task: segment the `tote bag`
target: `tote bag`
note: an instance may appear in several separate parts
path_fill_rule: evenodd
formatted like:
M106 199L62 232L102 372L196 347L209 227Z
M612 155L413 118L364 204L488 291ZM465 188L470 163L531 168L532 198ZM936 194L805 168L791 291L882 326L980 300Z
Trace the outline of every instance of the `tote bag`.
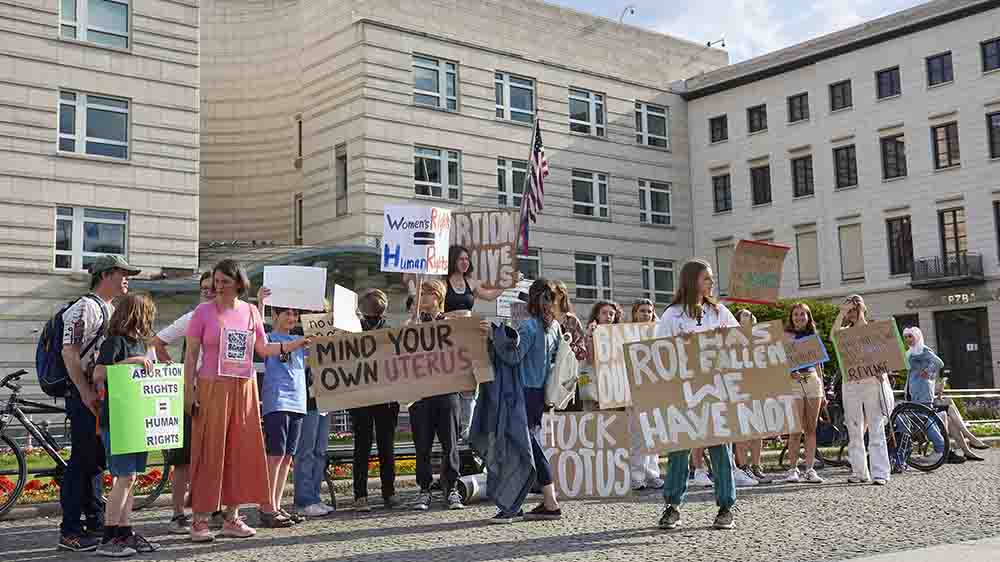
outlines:
M545 392L545 399L547 404L552 404L556 409L563 410L574 396L579 377L579 362L570 346L571 338L570 334L563 334L558 348L554 365L546 383Z

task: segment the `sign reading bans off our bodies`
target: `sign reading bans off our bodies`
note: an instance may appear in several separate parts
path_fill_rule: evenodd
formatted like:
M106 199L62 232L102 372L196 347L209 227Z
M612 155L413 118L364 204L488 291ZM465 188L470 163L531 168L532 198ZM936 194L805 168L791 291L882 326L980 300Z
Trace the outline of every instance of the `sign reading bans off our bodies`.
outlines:
M181 448L183 444L183 425L184 387L183 364L156 364L151 372L147 372L142 366L128 365L107 366L107 383L109 406L109 424L112 437L111 442L111 454L123 454Z
M610 409L630 406L632 402L624 352L624 344L654 338L655 323L628 323L624 324L598 325L593 332L594 361L596 370L599 408Z
M750 336L740 328L728 328L681 337L662 338L625 344L632 398L632 414L638 416L637 429L642 432L643 450L653 452L680 450L769 437L800 430L801 424L794 403L797 398L793 380L789 375L781 321L774 321L755 325Z
M517 257L517 242L519 231L519 213L515 211L475 211L473 212L452 212L451 238L453 243L464 247L469 251L471 264L473 268L472 277L480 282L481 286L488 289L516 287Z
M478 317L467 317L380 330L316 338L309 350L308 361L314 377L313 391L320 411L331 411L397 401L407 403L426 397L453 392L475 390L477 383L492 380L492 372L489 368L485 338L480 334Z
M626 412L588 412L584 413L561 413L544 415L542 423L544 452L551 465L556 493L563 498L627 496L630 491L630 475L629 454L630 438L628 416Z
M902 371L907 369L902 346L895 320L874 321L833 333L834 346L840 366L848 381L857 381L895 371Z

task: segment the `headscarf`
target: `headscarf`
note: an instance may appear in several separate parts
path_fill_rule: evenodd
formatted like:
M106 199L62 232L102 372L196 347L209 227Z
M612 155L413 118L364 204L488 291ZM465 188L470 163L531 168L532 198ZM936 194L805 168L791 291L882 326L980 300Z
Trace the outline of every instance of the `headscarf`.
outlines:
M907 356L914 355L919 355L923 353L926 348L924 344L924 338L921 330L917 327L912 327L904 329L903 336L910 335L914 338L914 344L907 352Z

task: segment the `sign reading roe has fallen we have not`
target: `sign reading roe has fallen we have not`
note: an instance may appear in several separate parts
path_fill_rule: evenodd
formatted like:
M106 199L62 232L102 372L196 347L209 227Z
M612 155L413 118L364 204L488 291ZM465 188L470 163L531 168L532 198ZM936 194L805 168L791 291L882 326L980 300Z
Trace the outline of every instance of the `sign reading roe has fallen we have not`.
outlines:
M685 336L654 339L627 344L625 353L630 378L633 414L637 415L644 451L659 452L688 449L763 438L798 431L802 424L795 403L798 396L789 371L781 322L773 321L753 326L752 333L740 328L727 328Z

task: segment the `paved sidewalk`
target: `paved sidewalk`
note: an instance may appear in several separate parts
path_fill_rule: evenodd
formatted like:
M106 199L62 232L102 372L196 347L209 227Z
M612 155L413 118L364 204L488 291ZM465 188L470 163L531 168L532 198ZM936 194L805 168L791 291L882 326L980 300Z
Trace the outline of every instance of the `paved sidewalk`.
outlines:
M304 561L383 562L447 562L564 561L658 562L669 559L690 562L821 562L887 555L870 562L933 561L979 562L988 560L1000 540L1000 450L985 451L987 462L948 465L930 475L912 471L894 478L887 487L847 485L844 469L823 470L827 484L776 484L740 491L737 530L716 531L709 528L716 510L711 492L703 490L692 493L679 530L664 533L656 528L663 501L655 492L618 500L585 500L564 502L565 519L553 522L527 522L498 526L486 522L495 513L491 505L477 504L463 511L450 511L437 506L427 514L404 510L388 512L378 509L366 515L345 511L283 530L261 530L256 538L195 545L183 537L165 535L168 510L139 511L134 522L139 530L162 545L162 551L132 560L296 562ZM57 518L50 517L0 522L0 562L94 562L96 555L59 552L55 549Z

